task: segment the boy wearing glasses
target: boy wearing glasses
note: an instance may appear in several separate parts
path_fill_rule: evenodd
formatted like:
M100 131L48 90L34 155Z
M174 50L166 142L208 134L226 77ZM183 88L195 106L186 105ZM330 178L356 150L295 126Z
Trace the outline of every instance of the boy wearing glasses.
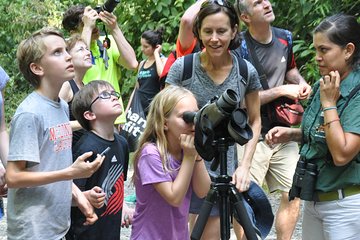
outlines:
M128 145L125 139L114 131L114 122L118 116L122 113L122 107L119 102L120 94L116 92L110 83L102 80L94 80L83 87L74 97L72 105L72 110L75 117L87 132L83 135L73 149L73 155L76 157L89 150L99 154L105 155L105 159L101 168L92 176L88 178L79 179L73 182L84 192L96 186L101 188L101 193L105 199L103 206L95 210L99 218L95 225L89 226L85 226L82 224L84 216L79 209L73 208L71 212L71 219L72 221L70 230L66 236L66 239L85 239L89 240L94 239L120 239L120 229L122 225L128 226L132 218L132 213L124 204L124 209L131 217L122 221L122 214L124 198L124 181L126 177L129 155Z
M81 191L72 183L72 179L88 177L100 167L104 158L99 155L97 157L91 151L80 155L73 164L71 152L72 133L69 120L67 103L58 97L62 84L74 77L74 68L70 56L66 50L66 45L62 34L54 28L42 28L20 43L17 52L17 58L20 70L27 81L35 88L18 107L11 123L9 154L6 173L6 181L8 185L7 228L8 239L60 239L64 237L70 225L70 210L72 202L78 205L86 216L81 224L91 224L96 221L97 217L92 207ZM91 163L86 161L90 155L97 158Z

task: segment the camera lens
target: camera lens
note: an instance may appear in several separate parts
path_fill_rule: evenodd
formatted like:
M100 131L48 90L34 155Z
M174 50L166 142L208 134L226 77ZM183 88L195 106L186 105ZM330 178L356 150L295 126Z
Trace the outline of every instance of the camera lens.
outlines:
M102 9L105 11L109 12L109 13L113 12L113 11L117 5L119 2L120 4L120 0L109 0L105 2Z
M220 110L221 111L226 114L231 114L231 112L235 109L238 102L238 98L237 94L234 90L228 89L220 96L216 103L217 106Z

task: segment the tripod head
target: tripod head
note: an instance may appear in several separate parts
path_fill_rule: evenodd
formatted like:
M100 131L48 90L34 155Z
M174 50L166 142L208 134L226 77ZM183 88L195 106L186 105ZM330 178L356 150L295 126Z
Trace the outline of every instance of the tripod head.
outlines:
M220 97L216 96L211 99L209 103L208 103L197 112L186 112L182 115L185 122L189 123L193 122L195 125L195 146L197 151L202 158L207 161L211 161L215 158L214 144L220 139L225 139L229 145L233 145L236 142L241 145L246 144L253 136L252 130L248 124L248 118L246 112L239 107L239 102L237 93L231 89L227 89Z

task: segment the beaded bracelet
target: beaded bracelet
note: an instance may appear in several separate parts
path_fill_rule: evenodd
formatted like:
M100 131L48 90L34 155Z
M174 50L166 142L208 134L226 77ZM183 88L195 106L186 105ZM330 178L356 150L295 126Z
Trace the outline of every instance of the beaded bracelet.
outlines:
M324 124L324 126L327 126L334 122L339 121L341 120L338 118L333 120L332 120Z
M330 110L337 109L337 107L336 106L333 106L329 107L323 108L323 112Z

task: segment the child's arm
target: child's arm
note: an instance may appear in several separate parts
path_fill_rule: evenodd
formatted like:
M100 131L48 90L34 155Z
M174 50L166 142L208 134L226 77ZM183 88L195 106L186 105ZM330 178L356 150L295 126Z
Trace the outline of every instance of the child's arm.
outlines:
M7 162L7 158L9 150L9 137L6 126L5 116L4 101L0 107L0 110L2 114L0 114L1 115L0 124L0 161L1 161L3 166L6 167ZM2 96L4 96L4 93L2 93Z
M92 205L87 199L83 193L84 192L81 192L79 188L73 183L72 186L72 197L73 205L77 206L84 215L86 218L86 222L85 220L84 225L91 225L95 223L98 219L98 217L96 214Z
M125 200L123 204L122 215L122 221L121 226L124 227L128 228L132 223L133 219L134 212L134 208L130 208L126 203Z
M200 159L196 161L194 171L192 179L192 184L193 190L199 198L201 198L205 197L208 192L210 188L211 180L204 163L204 160Z
M5 169L0 161L0 197L3 196L5 196L7 193L7 187L5 179Z
M194 145L194 136L190 135L181 134L180 139L181 141L181 145L183 149L184 155L180 169L178 174L176 178L173 182L163 182L154 184L155 188L164 199L171 205L178 208L181 204L188 190L191 180L193 172L195 161L197 154Z
M91 189L92 190L85 191L83 192L85 196L91 204L93 207L97 208L101 208L104 204L106 194L105 193L100 187L96 186Z
M9 188L19 188L30 187L48 184L59 181L90 177L101 165L105 157L98 155L96 159L91 162L85 160L92 155L92 152L86 152L77 158L77 160L70 166L64 169L55 171L45 172L31 172L26 170L26 161L8 161L7 168L6 181Z

